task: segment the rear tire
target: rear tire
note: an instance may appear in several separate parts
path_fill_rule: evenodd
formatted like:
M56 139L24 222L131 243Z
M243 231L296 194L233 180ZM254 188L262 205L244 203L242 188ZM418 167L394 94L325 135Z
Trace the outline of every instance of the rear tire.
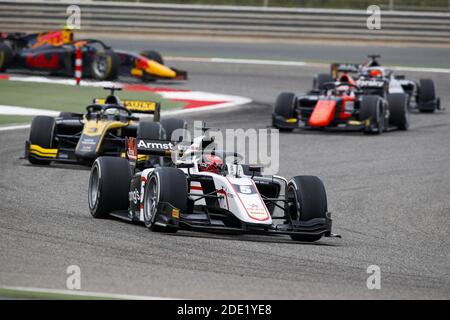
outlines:
M91 75L93 79L100 80L113 80L117 79L120 65L120 60L118 56L114 51L110 50L105 51L96 53L90 67L91 69Z
M313 80L313 89L323 90L324 88L324 84L328 82L333 82L335 81L331 75L323 73L323 74L316 74Z
M184 135L182 135L176 134L173 138L172 135L177 129L187 129L187 124L185 120L178 118L164 118L160 120L161 124L164 129L166 137L167 140L176 141L181 137L185 138L184 137ZM185 133L184 131L183 134Z
M325 188L321 180L315 176L296 176L289 181L286 194L288 199L294 199L294 204L290 206L290 215L292 220L303 221L307 221L318 218L326 218L327 210L327 198ZM291 235L291 238L296 241L314 242L320 239L323 235Z
M396 93L392 94L389 94L387 98L388 101L390 114L389 119L389 123L390 123L396 126L401 130L407 130L409 127L409 120L408 105L407 107L408 101L408 96L403 93Z
M4 43L0 42L0 71L2 72L7 70L11 64L13 59L13 52L11 48L7 45Z
M160 140L165 139L166 135L163 127L161 123L159 122L141 121L138 125L137 134L137 138L139 139Z
M171 233L176 232L178 229L168 226L164 226L156 224L156 217L159 213L159 204L163 202L167 203L180 210L180 213L187 213L188 185L185 174L180 170L176 168L164 167L156 169L148 175L144 196L144 222L147 228L153 231Z
M142 51L140 54L145 57L151 60L155 61L160 64L164 65L164 61L160 53L156 51L152 50L145 50L147 51Z
M418 105L419 111L425 113L433 113L437 108L437 104L436 102L433 108L429 106L430 102L435 101L436 101L436 97L435 88L433 80L429 79L420 79L419 82Z
M37 116L33 118L31 125L29 139L30 144L37 145L43 148L53 148L54 142L54 137L56 125L55 119L53 117L45 116ZM43 160L34 158L31 154L28 157L29 162L33 164L44 165L50 164L51 160Z
M128 195L131 179L131 171L129 163L126 159L114 157L98 157L95 161L92 167L89 181L88 196L88 202L91 215L95 218L107 218L111 212L119 210L127 210L129 205Z
M166 139L169 140L178 142L180 138L184 141L186 137L187 124L185 120L177 118L161 118L161 124L164 128ZM172 166L173 162L171 158L163 158L163 162L164 166ZM182 131L178 129L185 129Z
M370 120L369 125L366 125L364 129L364 133L369 134L379 134L383 133L384 129L385 121L385 111L383 105L383 100L379 96L373 95L367 95L362 98L360 109L360 121L365 121Z

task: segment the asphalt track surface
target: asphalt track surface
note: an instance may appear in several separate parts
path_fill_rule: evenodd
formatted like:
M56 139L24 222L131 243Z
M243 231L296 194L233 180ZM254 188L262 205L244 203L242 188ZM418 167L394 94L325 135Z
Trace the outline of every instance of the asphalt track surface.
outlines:
M411 114L411 129L406 132L392 132L377 136L368 136L358 133L302 132L280 134L280 174L287 177L304 174L319 175L326 185L330 209L334 218L334 232L341 234L343 239L323 239L314 244L295 243L287 237L231 236L184 232L168 235L149 232L144 226L113 220L96 220L89 215L87 204L87 188L89 171L81 167L64 166L34 167L19 159L29 130L0 132L0 285L65 289L66 269L71 264L81 266L81 290L102 292L180 298L259 298L270 299L313 298L360 299L383 298L450 298L449 252L450 189L450 110L433 114ZM173 84L174 87L242 95L252 98L254 103L238 108L186 116L188 120L203 119L209 125L224 128L265 128L270 122L271 106L280 91L305 91L310 87L312 75L322 70L318 68L175 62L178 67L189 70L190 80L185 84ZM450 107L450 74L430 74L446 107ZM367 290L367 266L376 264L381 268L381 290ZM408 77L422 77L420 73L407 73Z

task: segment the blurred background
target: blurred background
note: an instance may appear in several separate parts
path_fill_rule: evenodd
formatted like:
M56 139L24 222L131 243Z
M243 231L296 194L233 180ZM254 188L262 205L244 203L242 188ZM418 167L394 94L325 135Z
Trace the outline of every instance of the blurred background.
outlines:
M226 5L255 6L259 6L307 8L325 8L348 9L364 9L373 4L380 6L380 8L390 10L428 10L433 11L446 10L450 10L450 0L380 0L375 2L372 0L184 0L124 0L126 1L154 3L167 3L190 4ZM122 1L120 0L112 0L115 1Z

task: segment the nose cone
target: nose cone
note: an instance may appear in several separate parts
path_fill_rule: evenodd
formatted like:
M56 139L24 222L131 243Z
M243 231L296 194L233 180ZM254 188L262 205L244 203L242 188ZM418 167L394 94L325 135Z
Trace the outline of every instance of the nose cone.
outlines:
M169 78L175 78L176 76L176 72L169 68L152 60L148 60L147 62L147 66L145 71L150 74L158 77Z

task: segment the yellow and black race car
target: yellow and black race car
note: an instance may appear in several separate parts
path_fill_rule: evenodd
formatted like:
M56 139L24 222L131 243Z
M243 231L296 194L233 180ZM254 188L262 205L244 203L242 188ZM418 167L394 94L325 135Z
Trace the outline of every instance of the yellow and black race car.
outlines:
M86 107L86 114L63 112L56 118L47 116L37 116L32 120L29 139L25 144L25 157L31 164L49 165L52 161L90 165L99 155L125 157L125 141L127 137L140 137L150 139L160 139L164 137L171 137L173 132L177 129L186 128L186 121L176 118L168 118L160 120L160 104L152 101L125 100L121 101L114 93L115 90L120 90L120 88L104 88L112 91L106 99L94 99L93 103ZM138 117L134 116L133 112L153 115L153 121L140 121ZM162 164L160 159L150 159L142 157L141 161L157 161L153 164Z

